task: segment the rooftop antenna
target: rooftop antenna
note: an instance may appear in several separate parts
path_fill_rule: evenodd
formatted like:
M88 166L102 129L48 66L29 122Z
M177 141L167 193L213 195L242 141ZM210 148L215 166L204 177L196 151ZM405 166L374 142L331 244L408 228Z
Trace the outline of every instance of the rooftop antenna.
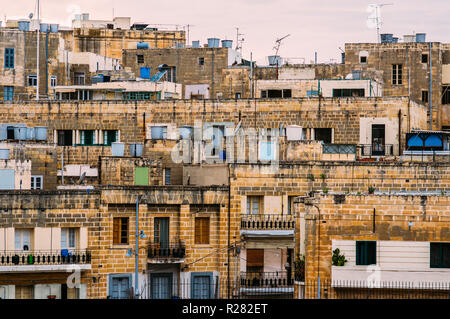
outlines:
M276 40L275 43L275 45L273 49L275 50L275 59L277 59L280 46L281 46L281 41L290 36L290 34L289 34L285 36ZM276 78L278 81L278 69L279 65L278 60L276 60L276 65L277 73L276 71L277 76Z
M40 2L41 1L37 0L37 81L36 96L36 100L39 100L39 87L40 83L39 79L40 75L39 70L39 54L40 26Z
M367 21L367 26L370 28L376 28L377 30L377 42L379 43L381 42L380 33L380 29L382 24L381 20L380 11L381 7L386 6L393 5L393 3L385 3L383 4L370 4L367 8L367 12L371 13L368 18Z
M242 43L243 43L245 39L242 37L240 37L244 35L245 34L239 33L239 29L240 28L236 27L237 32L236 33L236 51L240 50L241 56L242 54Z

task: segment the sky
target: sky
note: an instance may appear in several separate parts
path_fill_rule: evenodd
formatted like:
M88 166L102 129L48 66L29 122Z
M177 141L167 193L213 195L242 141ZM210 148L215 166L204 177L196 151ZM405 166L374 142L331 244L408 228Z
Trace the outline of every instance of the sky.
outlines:
M278 54L292 63L313 63L316 51L319 63L340 63L340 48L344 49L346 43L377 41L377 33L375 28L369 28L367 23L370 13L367 11L369 4L379 3L392 4L381 7L381 33L391 33L400 38L404 35L419 33L426 33L426 41L450 43L450 4L448 0L386 0L382 2L359 0L180 0L153 1L149 0L41 0L41 20L45 23L58 23L65 26L70 26L75 14L89 13L92 20L111 20L113 16L120 17L131 17L132 22L139 22L164 25L170 24L184 26L189 25L189 42L199 39L201 44L207 43L207 38L231 39L235 48L237 28L243 39L242 51L244 58L250 59L250 52L258 65L268 65L267 56L275 54L275 40L290 35L281 42ZM36 12L36 0L15 0L1 5L0 10L0 20L28 17L29 13Z

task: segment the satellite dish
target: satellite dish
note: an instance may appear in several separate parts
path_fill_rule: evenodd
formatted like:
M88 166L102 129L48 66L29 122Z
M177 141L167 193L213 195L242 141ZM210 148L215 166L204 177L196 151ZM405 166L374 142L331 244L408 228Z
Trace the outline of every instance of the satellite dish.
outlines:
M78 181L78 184L81 184L82 183L86 176L86 172L83 172Z
M34 16L33 13L30 13L29 16L30 21L33 17Z

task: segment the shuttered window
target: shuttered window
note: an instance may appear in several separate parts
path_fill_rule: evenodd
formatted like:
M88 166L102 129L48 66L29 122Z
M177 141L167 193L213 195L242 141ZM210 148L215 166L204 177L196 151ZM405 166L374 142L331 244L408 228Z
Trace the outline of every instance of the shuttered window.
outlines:
M5 48L4 63L4 67L7 68L14 68L14 48Z
M128 244L128 218L126 217L119 217L113 219L113 244Z
M210 221L209 217L198 217L196 218L195 219L195 244L209 244L209 231Z
M247 199L247 214L251 214L255 215L260 213L261 211L262 213L262 207L263 197L261 196L248 196Z
M72 248L72 249L76 248L76 228L63 228L61 231L61 248L63 249Z
M376 264L376 241L357 241L356 244L356 265L369 265Z
M247 252L246 263L247 273L262 273L264 270L264 249L248 249ZM251 277L251 274L247 274L250 275Z
M22 250L26 251L31 250L31 231L28 229L16 229L15 232L15 249L18 250Z

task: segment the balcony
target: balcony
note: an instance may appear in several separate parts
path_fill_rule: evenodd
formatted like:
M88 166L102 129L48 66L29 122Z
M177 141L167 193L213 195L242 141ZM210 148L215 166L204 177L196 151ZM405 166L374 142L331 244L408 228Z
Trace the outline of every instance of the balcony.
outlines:
M87 250L81 250L64 249L56 251L4 251L0 252L0 272L7 272L42 271L66 271L70 269L75 265L81 269L79 270L86 270L91 269L91 253Z
M359 155L362 156L374 157L381 156L394 156L394 145L390 144L360 144L362 145L358 145L359 150Z
M288 298L294 293L294 274L283 271L277 272L261 272L257 273L247 272L241 272L239 281L240 289L240 293L244 295L249 295L261 297L262 296L267 296L280 295L284 298Z
M170 243L166 244L158 243L150 243L148 247L148 263L178 263L183 262L186 252L185 245L181 241L176 243Z
M293 236L295 227L294 215L287 215L269 214L261 215L243 215L241 218L241 235L252 236Z

